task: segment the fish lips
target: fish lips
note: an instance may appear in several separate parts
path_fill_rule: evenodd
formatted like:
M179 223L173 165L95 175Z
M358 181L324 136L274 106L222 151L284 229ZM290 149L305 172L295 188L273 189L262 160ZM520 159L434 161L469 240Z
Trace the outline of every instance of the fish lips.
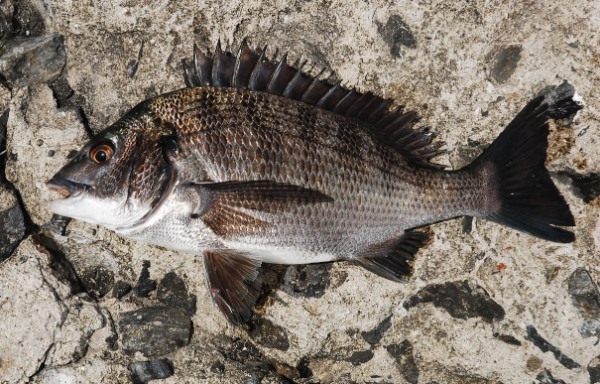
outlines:
M78 196L84 191L90 187L88 185L63 178L58 177L54 177L46 182L46 186L51 190L55 191L59 194L65 199Z

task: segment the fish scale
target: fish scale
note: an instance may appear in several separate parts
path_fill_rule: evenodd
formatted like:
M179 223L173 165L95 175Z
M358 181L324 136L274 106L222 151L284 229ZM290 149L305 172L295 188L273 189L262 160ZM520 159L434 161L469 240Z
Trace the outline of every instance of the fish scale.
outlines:
M560 227L575 225L571 211L544 167L549 118L570 117L583 106L576 102L574 87L567 83L549 88L529 102L485 152L463 169L448 172L431 161L440 152L427 128L414 128L420 118L416 112L389 108L391 101L314 78L280 60L268 60L264 50L253 50L244 42L236 54L222 51L219 44L213 55L203 55L196 47L193 61L184 64L187 88L145 100L112 125L97 135L47 183L64 198L51 203L55 213L106 226L124 236L204 257L209 292L219 309L235 324L248 320L260 292L260 269L262 262L295 264L347 259L385 278L402 282L411 276L416 252L427 243L427 235L413 228L462 215L470 215L500 223L550 241L572 242L575 234Z

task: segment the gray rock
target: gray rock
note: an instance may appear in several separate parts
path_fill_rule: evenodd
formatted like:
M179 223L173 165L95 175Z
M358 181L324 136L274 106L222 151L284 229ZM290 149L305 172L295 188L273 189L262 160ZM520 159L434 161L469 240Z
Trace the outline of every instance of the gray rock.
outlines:
M159 283L157 289L157 299L164 304L179 309L192 316L196 311L196 296L189 293L184 281L174 272L168 272Z
M0 262L7 258L18 244L20 240L24 237L26 231L23 212L13 192L4 187L0 183Z
M58 78L65 65L66 59L66 55L63 43L63 37L58 34L55 33L42 36L26 38L27 37L17 37L12 40L6 45L4 53L0 57L0 72L13 88L23 87L37 83L43 83L50 82Z
M140 352L149 357L161 356L167 354L185 346L189 343L192 332L192 324L189 316L177 309L166 306L160 307L149 307L129 312L123 313L119 322L119 332L122 342L123 351L128 354L133 354L136 352Z
M585 268L578 268L572 273L568 279L568 291L575 307L576 307L584 321L579 327L579 331L583 337L600 336L600 293L597 286L590 275Z
M172 363L166 359L154 359L147 361L137 361L129 364L129 369L131 372L131 378L134 384L144 384L152 380L163 379L167 378L173 375L174 371Z
M488 293L482 288L465 280L465 281L452 282L436 285L430 285L422 289L415 295L409 298L404 304L405 309L409 309L419 304L432 302L434 306L444 308L452 317L464 319L475 317L479 317L488 322L503 318L505 314L504 309L490 297Z

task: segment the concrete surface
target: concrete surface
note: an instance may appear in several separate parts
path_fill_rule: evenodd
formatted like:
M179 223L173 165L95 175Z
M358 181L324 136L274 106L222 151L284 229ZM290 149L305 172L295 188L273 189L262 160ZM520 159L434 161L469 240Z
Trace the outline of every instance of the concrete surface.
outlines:
M0 106L7 111L5 144L0 145L1 181L17 190L1 207L22 204L28 233L11 257L0 263L0 383L119 383L156 378L156 383L318 383L600 383L598 329L600 265L599 179L600 171L600 3L561 0L525 1L392 2L380 1L169 1L92 2L21 0L0 3L0 55L17 40L55 34L62 36L66 61L59 77L42 78L12 71L0 94ZM51 216L44 184L89 137L150 96L184 87L181 60L190 57L193 43L212 49L218 39L236 47L244 36L254 43L289 50L292 59L302 56L319 68L328 67L346 85L376 92L417 110L449 151L438 160L454 169L466 164L488 145L526 102L545 86L571 81L587 105L571 124L552 126L548 164L577 221L575 244L552 244L488 222L458 219L430 226L434 241L418 254L414 276L404 285L394 284L346 263L304 267L270 268L255 318L248 327L231 327L209 301L201 260L188 255L129 241L104 229L77 221L65 222ZM177 322L154 316L156 327L132 323L131 311L150 316L161 311L143 308L164 308ZM144 354L123 347L143 343ZM159 339L178 341L156 346ZM46 60L65 60L47 53ZM185 333L190 319L194 332Z

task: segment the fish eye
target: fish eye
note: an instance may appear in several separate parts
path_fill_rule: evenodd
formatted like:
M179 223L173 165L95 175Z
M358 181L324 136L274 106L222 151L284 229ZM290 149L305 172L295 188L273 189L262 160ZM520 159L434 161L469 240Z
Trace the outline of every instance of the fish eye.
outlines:
M91 149L89 153L89 157L93 162L97 164L101 164L111 160L114 154L114 148L112 143L102 142L97 144Z

